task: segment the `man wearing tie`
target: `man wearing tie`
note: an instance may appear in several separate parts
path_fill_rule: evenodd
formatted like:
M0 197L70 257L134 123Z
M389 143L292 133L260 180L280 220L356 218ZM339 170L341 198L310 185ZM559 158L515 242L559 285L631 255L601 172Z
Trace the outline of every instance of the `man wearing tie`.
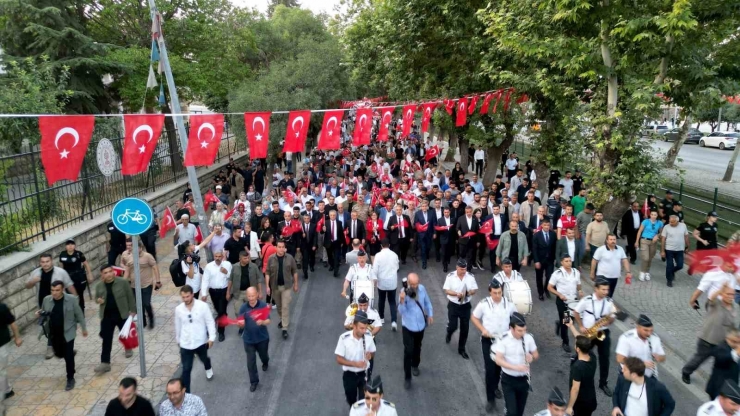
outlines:
M472 216L472 207L468 206L465 209L465 215L457 219L456 230L458 236L459 254L459 258L465 259L468 266L472 266L476 252L475 239L467 233L477 233L479 229L479 225L477 219Z
M506 217L500 212L500 206L494 205L492 209L492 213L493 225L491 234L488 235L487 238L493 241L498 241L501 235L504 231L504 227L506 227L507 221ZM489 250L489 257L491 269L492 272L495 273L496 257L496 248L494 248Z
M402 264L406 264L407 250L413 240L411 237L411 222L408 216L402 213L403 209L402 205L399 204L395 206L395 214L391 216L388 222L389 237L391 244L391 249L398 254Z
M312 273L314 271L316 250L318 246L316 224L311 222L311 217L309 213L303 213L303 222L301 225L302 231L301 229L300 247L303 257L302 266L304 279L308 279L309 266Z
M433 215L434 213L435 223L443 217L442 201L438 196L433 202L434 206L434 210ZM433 238L434 243L436 256L436 261L439 262L441 261L441 246L439 238ZM441 195L440 191L437 195Z
M351 218L350 222L348 226L349 230L350 241L357 239L361 241L361 245L365 246L365 226L362 220L358 220L358 211L353 211L351 214Z
M554 268L556 241L557 243L557 236L555 232L551 230L551 223L546 219L541 222L541 231L534 234L533 239L533 256L536 272L537 289L540 301L544 301L545 294L550 299L550 294L547 290L547 285Z
M416 224L426 225L426 231L417 231L417 240L421 253L422 269L427 269L427 261L432 242L436 237L434 231L434 227L436 224L436 219L434 213L428 211L429 205L428 200L423 200L421 206L421 210L416 212L414 222Z
M329 214L329 218L325 223L322 231L324 234L324 243L328 254L329 266L329 271L333 271L334 278L339 276L339 261L342 254L342 249L345 243L343 228L341 222L337 220L337 212L332 210Z
M455 226L454 220L450 215L450 208L448 207L443 210L443 216L438 220L436 225L439 227L444 227L444 229L436 230L437 240L440 244L441 255L442 259L443 271L447 274L450 258L454 251L455 237L454 230L452 230Z

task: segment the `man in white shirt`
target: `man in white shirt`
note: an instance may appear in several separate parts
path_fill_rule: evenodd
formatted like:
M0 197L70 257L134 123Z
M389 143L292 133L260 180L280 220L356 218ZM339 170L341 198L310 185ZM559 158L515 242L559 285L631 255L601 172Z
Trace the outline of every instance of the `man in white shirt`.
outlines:
M496 364L502 368L502 387L507 415L523 416L529 391L531 389L530 364L540 357L533 337L527 333L526 322L523 315L515 311L511 316L510 323L510 330L494 345L495 359Z
M378 311L380 318L380 325L384 325L384 312L386 297L388 300L391 317L392 331L397 331L397 317L396 294L398 279L397 272L400 267L400 263L398 255L390 249L390 243L387 237L381 241L382 250L375 255L373 264L377 278L378 295L379 295Z
M367 330L368 325L370 322L366 313L358 310L355 314L354 318L353 329L340 335L337 346L335 350L336 362L342 366L343 372L342 380L347 403L351 406L361 398L359 397L364 397L364 391L366 372L370 366L370 360L373 358L376 351L376 347L372 337Z
M474 154L475 164L475 173L478 175L483 175L484 166L485 158L485 153L480 145Z
M181 217L181 223L176 226L175 232L175 236L178 245L182 244L186 241L190 241L191 243L195 243L196 227L190 223L190 216L187 214L183 214Z
M230 299L226 297L230 273L232 268L232 264L224 260L224 251L213 252L214 261L207 264L204 270L200 294L200 298L203 302L207 302L209 294L217 315L217 319L227 315L227 307ZM218 336L219 342L223 342L225 338L225 326L218 327Z
M186 392L190 392L190 375L195 355L202 361L206 370L206 376L209 380L213 378L213 372L210 359L207 351L212 347L216 337L215 322L208 305L204 302L194 298L193 290L190 286L186 285L180 288L181 298L183 302L175 308L175 336L180 349L182 372L182 379Z
M447 275L443 286L443 290L448 299L448 320L447 331L445 341L449 344L453 333L458 329L458 319L460 330L458 345L458 352L465 360L470 359L465 349L469 328L471 312L471 307L470 302L471 298L477 291L478 287L474 276L467 272L467 260L460 258L457 263L456 271L452 272Z
M655 379L645 377L645 365L639 358L630 357L625 360L622 370L623 378L618 379L615 389L611 416L652 416L671 415L675 407L675 402L670 393L662 383Z
M567 170L564 178L559 181L559 185L563 185L563 196L570 200L574 195L573 189L574 183L571 172Z
M580 272L576 269L572 267L572 258L566 253L560 260L561 266L552 275L547 286L547 290L551 293L556 296L557 318L555 323L556 327L556 332L560 334L562 341L562 347L564 351L570 353L568 330L566 325L562 323L569 308L568 304L575 302L577 299L583 297L580 280Z
M631 278L630 263L623 248L617 245L616 235L610 233L607 235L606 244L595 250L592 260L590 276L592 281L595 281L597 276L606 278L609 284L609 290L608 297L613 297L618 281L621 276L622 268L626 270L626 276Z
M357 254L357 263L350 266L344 282L343 284L342 297L347 297L347 289L351 287L350 299L350 303L357 302L357 300L362 294L356 292L354 283L358 280L366 280L374 282L373 288L377 283L377 276L372 265L367 264L367 254L364 250L360 249ZM373 293L369 293L370 297L373 297Z
M662 346L661 340L653 331L653 324L649 318L644 314L640 314L637 321L637 327L623 333L619 338L615 352L617 362L622 364L627 357L636 357L643 361L645 365L645 377L653 377L658 378L658 374L657 363L664 362L666 358L666 354Z
M726 261L715 269L707 272L703 275L689 302L690 307L698 310L700 307L697 299L704 293L709 297L716 292L722 289L723 285L727 282L736 290L740 289L740 284L738 283L738 279L734 273L735 270L734 263Z
M736 416L740 410L740 388L736 382L729 380L725 380L717 398L713 401L707 402L700 406L697 412L697 416Z
M462 193L462 199L465 204L469 206L470 205L474 203L475 198L475 194L471 185L470 184L465 187L465 192Z
M493 278L499 282L502 286L507 283L525 281L521 275L517 270L513 270L513 265L511 260L507 257L501 261L501 266L502 270L495 274Z
M507 177L509 181L516 175L516 170L519 164L518 160L516 159L516 155L515 153L511 153L505 163L505 167L507 171Z

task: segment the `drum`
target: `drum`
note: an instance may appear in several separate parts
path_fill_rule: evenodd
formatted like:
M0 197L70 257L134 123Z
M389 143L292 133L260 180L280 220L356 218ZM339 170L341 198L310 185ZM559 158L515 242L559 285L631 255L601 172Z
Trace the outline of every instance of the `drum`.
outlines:
M356 302L360 298L363 293L369 298L369 304L373 307L374 293L374 286L372 280L355 280L353 283L353 299L351 299L351 302Z
M505 286L505 295L506 299L514 304L518 312L524 315L530 314L532 310L532 297L530 288L528 282L524 281L519 281L515 282L508 282Z

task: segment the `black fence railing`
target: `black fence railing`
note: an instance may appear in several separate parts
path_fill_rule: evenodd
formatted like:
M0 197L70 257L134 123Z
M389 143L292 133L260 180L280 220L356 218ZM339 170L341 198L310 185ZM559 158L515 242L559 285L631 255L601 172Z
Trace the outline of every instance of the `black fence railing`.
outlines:
M49 235L59 232L83 221L91 219L97 214L111 208L114 203L125 197L140 196L188 176L182 163L183 154L176 130L164 130L159 140L147 171L138 175L126 176L121 175L121 165L123 137L110 140L116 154L114 172L108 176L102 174L98 161L98 146L103 139L92 137L78 180L57 182L53 187L48 186L41 162L39 146L34 146L26 152L6 156L0 155L0 255L21 250L34 242L46 240ZM227 161L230 156L246 149L246 140L235 138L227 123L215 162Z

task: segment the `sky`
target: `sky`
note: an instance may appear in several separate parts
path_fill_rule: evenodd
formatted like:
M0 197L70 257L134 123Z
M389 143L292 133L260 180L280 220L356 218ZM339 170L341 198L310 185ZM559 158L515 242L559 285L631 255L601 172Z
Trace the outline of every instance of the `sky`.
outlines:
M299 0L301 7L309 9L315 13L326 12L333 15L334 6L338 4L340 0ZM269 1L267 0L231 0L232 4L242 7L254 8L255 7L261 12L266 12Z

